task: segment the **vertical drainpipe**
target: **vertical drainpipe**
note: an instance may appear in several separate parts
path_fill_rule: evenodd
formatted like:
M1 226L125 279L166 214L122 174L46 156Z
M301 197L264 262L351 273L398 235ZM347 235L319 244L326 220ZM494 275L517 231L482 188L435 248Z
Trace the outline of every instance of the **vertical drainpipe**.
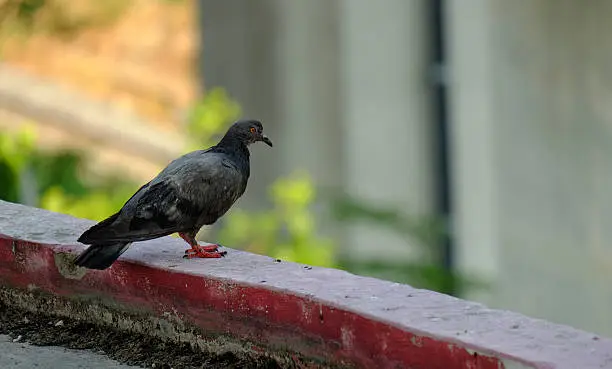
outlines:
M435 182L435 195L434 204L436 213L444 222L446 231L440 243L440 264L448 274L453 273L454 259L452 232L451 176L449 138L449 128L447 90L447 82L444 28L444 0L428 0L430 20L429 24L430 30L430 48L433 120L433 139ZM454 295L459 292L453 278L450 278L443 292Z

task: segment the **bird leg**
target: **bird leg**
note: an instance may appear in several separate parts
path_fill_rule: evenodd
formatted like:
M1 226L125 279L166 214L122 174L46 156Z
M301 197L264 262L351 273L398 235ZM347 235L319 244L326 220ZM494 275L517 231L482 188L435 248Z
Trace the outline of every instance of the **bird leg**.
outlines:
M224 256L228 252L219 252L218 249L219 245L215 244L214 245L200 246L195 239L193 235L185 233L179 233L179 236L188 243L192 248L185 251L185 258L219 258Z

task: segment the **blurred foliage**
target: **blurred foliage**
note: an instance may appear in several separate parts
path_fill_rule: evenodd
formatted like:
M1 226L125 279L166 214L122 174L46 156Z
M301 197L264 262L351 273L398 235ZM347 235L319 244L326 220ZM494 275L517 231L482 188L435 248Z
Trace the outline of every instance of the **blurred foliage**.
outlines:
M235 209L226 220L218 238L221 242L231 245L241 245L245 250L278 258L313 265L335 267L335 243L330 239L320 237L315 226L315 218L310 208L315 198L315 188L313 182L306 173L296 173L291 176L276 180L271 187L269 193L273 205L272 209L258 212L241 209Z
M7 201L23 203L94 220L101 220L116 211L137 187L133 184L111 178L107 179L100 183L88 183L81 178L83 159L79 153L66 151L57 153L44 153L37 150L35 146L36 136L34 131L26 129L17 133L0 133L0 198Z
M66 191L65 184L57 184L44 193L40 202L40 207L49 210L68 214L78 217L100 221L117 212L138 188L137 186L131 185L116 180L110 181L104 185L87 186L87 192L82 195L76 195Z

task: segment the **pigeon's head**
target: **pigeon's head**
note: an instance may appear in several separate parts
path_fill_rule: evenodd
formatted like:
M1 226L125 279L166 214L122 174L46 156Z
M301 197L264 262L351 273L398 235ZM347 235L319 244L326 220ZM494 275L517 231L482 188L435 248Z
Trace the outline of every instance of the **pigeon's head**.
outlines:
M241 120L236 122L232 125L228 131L228 134L238 138L247 145L260 141L261 141L272 147L273 145L272 141L263 133L263 127L260 121L254 120Z

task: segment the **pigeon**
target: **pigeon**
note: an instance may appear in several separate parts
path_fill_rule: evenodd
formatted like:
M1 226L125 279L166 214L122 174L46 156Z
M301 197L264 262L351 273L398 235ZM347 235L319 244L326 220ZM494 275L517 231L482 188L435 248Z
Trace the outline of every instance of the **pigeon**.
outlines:
M191 247L185 253L185 258L220 258L226 254L218 251L219 244L200 246L195 237L202 226L212 224L222 217L245 192L250 174L249 145L261 141L272 147L272 141L264 134L261 122L254 120L241 120L234 123L216 145L204 150L199 150L188 153L172 161L154 178L139 189L123 206L118 212L88 229L78 238L79 242L90 246L75 259L74 265L91 269L103 270L109 267L127 250L131 243L153 239L176 233Z

